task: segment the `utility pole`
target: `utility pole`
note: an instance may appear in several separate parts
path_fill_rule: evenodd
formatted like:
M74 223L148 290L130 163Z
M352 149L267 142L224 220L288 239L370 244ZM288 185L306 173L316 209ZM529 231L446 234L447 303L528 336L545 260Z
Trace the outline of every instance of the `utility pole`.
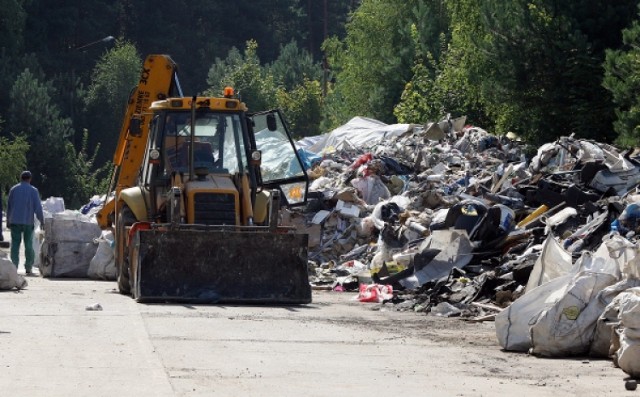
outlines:
M323 98L327 96L328 74L328 62L325 54L323 54L323 73L322 96ZM323 21L324 24L323 41L326 41L328 37L328 15L327 0L324 0L323 7L323 12L324 16Z

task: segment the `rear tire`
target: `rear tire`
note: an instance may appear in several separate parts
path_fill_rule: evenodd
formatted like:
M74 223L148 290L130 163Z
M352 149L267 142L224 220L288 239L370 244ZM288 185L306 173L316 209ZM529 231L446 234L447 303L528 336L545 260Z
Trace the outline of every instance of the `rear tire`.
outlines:
M129 248L127 245L127 231L126 227L132 225L136 222L136 218L130 208L124 203L122 207L119 211L119 215L116 221L116 234L117 244L116 257L117 279L118 290L121 294L130 295L131 291L131 287L129 269Z

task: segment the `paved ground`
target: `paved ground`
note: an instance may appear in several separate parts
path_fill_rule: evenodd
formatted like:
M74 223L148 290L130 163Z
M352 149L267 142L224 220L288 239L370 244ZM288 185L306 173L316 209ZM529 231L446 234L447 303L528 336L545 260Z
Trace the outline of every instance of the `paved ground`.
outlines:
M550 360L499 351L493 323L472 324L457 320L377 309L378 305L357 303L351 293L315 292L313 304L289 307L137 304L132 299L114 292L115 282L30 278L27 290L0 293L0 390L2 396L279 396L388 396L407 395L450 396L489 396L502 395L543 396L578 395L582 396L635 395L624 389L624 373L605 360L572 359ZM87 311L86 307L98 303L103 311Z

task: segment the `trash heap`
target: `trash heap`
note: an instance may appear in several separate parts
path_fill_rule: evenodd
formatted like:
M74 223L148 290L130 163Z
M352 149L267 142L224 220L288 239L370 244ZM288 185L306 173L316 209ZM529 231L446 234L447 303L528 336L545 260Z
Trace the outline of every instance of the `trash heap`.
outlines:
M465 125L465 118L447 119L423 126L407 125L382 126L371 120L357 118L341 128L338 137L329 136L300 142L306 153L311 181L308 207L288 220L310 234L310 279L314 288L357 292L362 302L378 302L390 308L480 320L496 320L498 338L507 350L529 350L542 355L567 355L587 353L597 322L611 327L612 319L597 319L620 292L628 295L608 311L629 332L619 332L621 346L640 325L635 304L627 303L638 297L638 281L637 237L640 227L640 159L631 151L624 152L611 145L566 136L533 150L511 133L497 138L479 127ZM577 281L588 285L581 295L576 299ZM556 329L558 316L570 322ZM552 332L566 333L562 343ZM608 353L610 334L604 331ZM540 317L536 326L531 327L533 317ZM635 310L635 320L629 320L629 312ZM546 310L552 302L556 311ZM580 339L580 347L572 346Z

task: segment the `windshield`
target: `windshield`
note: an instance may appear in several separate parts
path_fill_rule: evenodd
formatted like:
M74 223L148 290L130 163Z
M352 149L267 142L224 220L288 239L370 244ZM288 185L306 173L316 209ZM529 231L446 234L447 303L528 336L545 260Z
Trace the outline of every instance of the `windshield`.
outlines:
M194 169L201 168L207 168L210 173L236 173L246 168L247 162L240 117L236 114L231 114L208 112L197 112L195 119L194 158ZM191 112L182 112L180 113L167 113L165 117L164 140L163 145L165 156L165 167L167 171L188 172L189 153L191 142Z

